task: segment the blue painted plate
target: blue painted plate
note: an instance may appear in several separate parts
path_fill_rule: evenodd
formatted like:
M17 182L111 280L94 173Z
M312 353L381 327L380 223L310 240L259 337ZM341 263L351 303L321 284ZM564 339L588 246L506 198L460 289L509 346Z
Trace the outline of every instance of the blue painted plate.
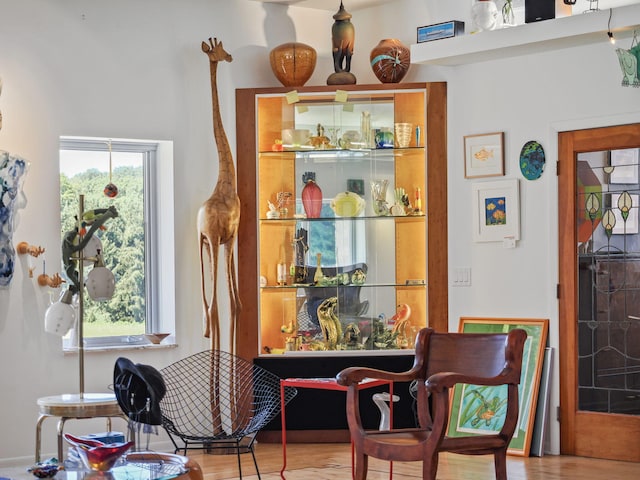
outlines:
M523 176L529 180L535 180L541 177L545 164L545 154L541 145L536 141L529 141L523 146L520 154L519 165Z

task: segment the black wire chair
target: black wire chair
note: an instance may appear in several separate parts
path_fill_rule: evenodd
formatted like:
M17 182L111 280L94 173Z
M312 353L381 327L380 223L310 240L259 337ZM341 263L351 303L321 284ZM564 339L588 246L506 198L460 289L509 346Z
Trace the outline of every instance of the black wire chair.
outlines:
M281 409L280 378L251 362L227 352L207 350L191 355L160 370L166 386L166 392L160 404L162 415L162 423L175 447L175 452L197 449L225 454L237 453L240 480L242 476L240 454L251 453L259 480L260 475L254 451L254 444L257 433L270 421L279 414ZM297 393L296 388L286 387L283 402L288 403Z

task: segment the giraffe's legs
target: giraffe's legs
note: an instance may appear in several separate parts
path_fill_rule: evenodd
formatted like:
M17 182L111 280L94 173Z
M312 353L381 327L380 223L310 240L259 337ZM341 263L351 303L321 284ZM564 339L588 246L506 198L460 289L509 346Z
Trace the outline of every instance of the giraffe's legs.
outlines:
M209 307L209 327L211 331L210 342L212 350L220 350L220 335L219 314L217 300L217 282L218 262L219 238L214 242L212 238L208 236L209 246L212 292L211 301Z
M225 259L228 287L229 291L231 316L230 321L230 344L231 352L235 354L236 346L236 331L238 318L241 307L235 269L234 253L235 235L225 244Z
M210 247L204 235L200 232L199 237L199 248L200 262L201 270L200 268L201 278L201 294L203 305L203 317L204 337L209 338L211 333L210 328L209 307L206 294L205 285L204 249L207 248L207 253L210 258Z

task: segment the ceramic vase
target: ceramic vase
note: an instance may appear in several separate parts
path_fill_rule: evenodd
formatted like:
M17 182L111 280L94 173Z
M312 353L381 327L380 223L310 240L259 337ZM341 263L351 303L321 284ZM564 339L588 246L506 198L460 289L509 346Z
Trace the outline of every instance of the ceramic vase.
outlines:
M398 83L403 79L410 67L410 49L397 39L383 39L374 47L370 54L370 64L376 77L383 83Z
M499 12L494 0L477 0L472 7L471 14L474 24L478 27L479 31L492 30L497 28L499 21Z
M315 172L305 172L303 175L303 181L305 185L302 190L301 194L303 207L305 211L307 218L319 218L322 208L322 191L315 181Z
M314 48L303 43L297 42L290 42L275 47L270 53L270 62L271 68L275 76L284 86L288 87L303 86L309 79L315 70L317 54Z

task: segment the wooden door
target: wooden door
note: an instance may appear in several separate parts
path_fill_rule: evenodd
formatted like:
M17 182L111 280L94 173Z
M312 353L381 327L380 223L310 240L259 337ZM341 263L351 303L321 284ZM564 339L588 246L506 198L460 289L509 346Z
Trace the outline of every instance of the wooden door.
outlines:
M560 132L558 173L559 191L559 333L561 453L581 456L640 462L640 302L637 297L640 287L640 236L638 232L638 203L640 188L638 159L640 148L640 124ZM625 202L617 202L626 193L636 202L631 205L631 216L624 218ZM633 159L629 164L614 166L620 158ZM635 149L620 154L621 149Z

